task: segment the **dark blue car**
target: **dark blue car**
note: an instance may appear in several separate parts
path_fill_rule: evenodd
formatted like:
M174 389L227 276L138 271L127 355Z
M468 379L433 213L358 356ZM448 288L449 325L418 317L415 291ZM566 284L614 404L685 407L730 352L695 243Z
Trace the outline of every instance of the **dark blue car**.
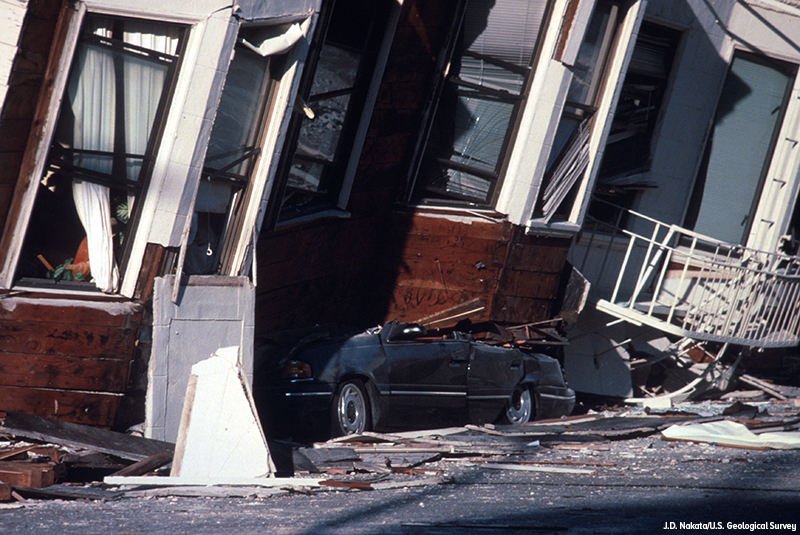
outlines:
M444 337L431 337L420 324L391 322L381 327L357 334L336 336L324 331L312 335L289 347L280 348L263 362L254 382L261 416L274 428L299 434L323 430L335 436L396 428L418 428L465 423L523 423L536 419L555 418L571 414L576 395L566 384L558 361L545 355L528 353L516 348L491 345L473 339L471 335L455 331Z

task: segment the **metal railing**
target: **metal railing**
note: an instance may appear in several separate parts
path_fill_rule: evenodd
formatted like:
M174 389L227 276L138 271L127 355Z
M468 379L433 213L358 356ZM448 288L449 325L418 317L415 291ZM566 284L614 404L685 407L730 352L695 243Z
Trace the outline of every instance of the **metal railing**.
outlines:
M600 310L636 324L643 324L682 337L757 347L786 347L800 344L800 258L728 244L674 225L668 225L638 213L616 207L620 212L614 225L594 220L587 221L572 247L572 263L593 283L590 298Z

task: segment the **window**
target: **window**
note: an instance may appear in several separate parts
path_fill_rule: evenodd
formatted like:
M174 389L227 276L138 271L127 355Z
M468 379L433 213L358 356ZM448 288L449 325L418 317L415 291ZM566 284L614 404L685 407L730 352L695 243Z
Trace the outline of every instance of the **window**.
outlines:
M311 49L299 91L299 99L286 141L283 160L278 173L282 180L277 189L279 193L278 207L273 209L272 222L289 220L300 216L333 208L342 208L340 197L349 169L351 152L355 146L369 89L374 77L378 56L387 26L391 3L387 0L332 0L324 3L318 24L318 34Z
M174 25L139 20L107 17L89 14L85 18L66 85L52 142L38 187L16 272L16 282L39 285L60 282L83 289L96 288L108 293L117 291L119 282L119 264L126 262L126 248L136 227L137 211L152 166L160 124L166 110L181 44L182 29Z
M686 226L702 234L733 244L743 243L751 227L768 166L771 160L797 69L794 65L743 52L736 52L724 84L713 126L688 212Z
M246 196L249 192L250 180L260 152L259 137L268 108L268 100L276 78L273 73L283 65L284 56L274 53L268 43L273 39L303 35L294 25L288 31L285 27L265 28L242 28L231 61L207 149L204 171L200 182L184 260L183 271L188 274L229 274L232 248L236 246L237 233L241 227Z
M435 203L467 203L488 206L493 204L498 191L506 153L511 141L515 123L524 103L531 66L548 2L523 0L469 0L460 31L454 43L448 70L440 94L413 191L412 201Z
M621 7L618 3L599 1L588 25L575 62L563 112L555 135L534 216L546 223L553 219L569 220L576 195L576 189L587 169L590 158L590 139L607 63L611 56L617 27L621 18Z
M594 196L626 209L632 208L634 200L643 189L654 187L646 174L650 170L652 141L681 32L645 21L640 28L629 67L622 86L594 191ZM609 211L604 203L593 203L589 209L590 216L608 223L614 223L615 211Z

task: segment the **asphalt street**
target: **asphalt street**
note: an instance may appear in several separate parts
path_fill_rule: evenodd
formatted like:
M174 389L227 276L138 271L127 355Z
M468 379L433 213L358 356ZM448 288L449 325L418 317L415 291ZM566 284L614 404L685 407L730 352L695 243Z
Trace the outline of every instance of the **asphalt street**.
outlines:
M393 488L366 490L285 491L274 495L250 489L220 489L220 497L192 496L196 489L127 492L111 500L30 500L0 510L0 525L4 533L27 534L239 534L258 533L281 534L503 534L558 533L581 534L724 533L787 533L796 531L800 518L800 452L796 450L758 450L663 440L659 435L602 443L534 445L515 455L444 458L422 465L426 473L392 476ZM379 477L369 473L354 473L341 479L375 481ZM522 471L519 466L536 466L536 471ZM428 484L430 472L440 476Z

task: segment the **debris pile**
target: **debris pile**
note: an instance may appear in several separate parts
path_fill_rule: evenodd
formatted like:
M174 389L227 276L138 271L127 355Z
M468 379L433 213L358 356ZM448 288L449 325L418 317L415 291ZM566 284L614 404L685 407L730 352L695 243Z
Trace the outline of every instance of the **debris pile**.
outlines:
M278 494L341 491L374 491L452 483L454 470L469 467L486 474L499 471L536 472L538 477L626 477L623 458L604 457L595 460L591 455L569 456L570 451L590 452L626 441L632 444L643 439L665 444L683 443L688 447L727 447L754 450L777 449L800 449L800 404L797 400L748 403L711 401L685 404L666 410L632 407L513 426L482 425L385 434L361 433L310 445L269 442L277 464L277 473L269 477L191 481L169 476L176 448L170 443L17 413L6 413L0 432L0 501L21 503L28 499L58 499L107 500L155 496L264 497Z

